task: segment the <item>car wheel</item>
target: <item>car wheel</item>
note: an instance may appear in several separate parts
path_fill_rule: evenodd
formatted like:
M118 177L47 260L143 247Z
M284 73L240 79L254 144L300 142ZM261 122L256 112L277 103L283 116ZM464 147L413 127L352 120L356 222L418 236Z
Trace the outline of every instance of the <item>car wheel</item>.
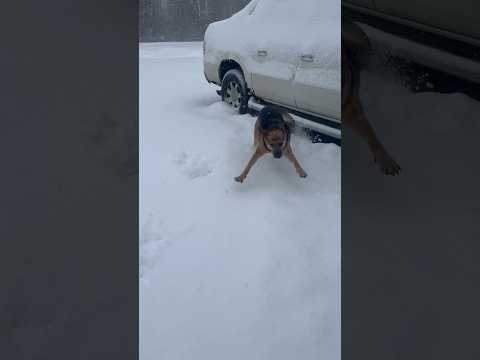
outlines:
M241 114L245 114L248 110L248 103L249 97L246 82L243 75L241 71L237 69L232 69L227 72L223 78L222 83L222 88L221 92L223 101L230 105L235 109Z

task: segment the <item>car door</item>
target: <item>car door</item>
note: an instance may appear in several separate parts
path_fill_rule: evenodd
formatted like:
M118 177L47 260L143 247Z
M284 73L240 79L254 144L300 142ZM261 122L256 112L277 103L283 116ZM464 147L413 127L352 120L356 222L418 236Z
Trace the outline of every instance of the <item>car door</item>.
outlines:
M297 67L292 87L295 99L296 108L337 121L341 120L341 52L340 43L341 29L340 4L338 4L338 11L332 11L331 16L326 16L324 9L319 9L319 16L310 16L304 19L303 24L300 28L303 34L297 53Z
M253 93L263 99L291 107L295 105L292 89L292 84L296 69L296 56L299 38L292 25L292 20L289 16L289 9L295 8L298 0L287 0L280 2L273 0L260 0L253 13L249 31L253 28L256 35L253 44L252 52L250 57L249 70L251 74Z
M394 0L375 0L376 9L383 13L394 16L400 19L411 20L421 24L427 25L439 30L444 30L461 35L465 35L480 40L480 2L476 0L439 1L435 0L404 0L400 1Z

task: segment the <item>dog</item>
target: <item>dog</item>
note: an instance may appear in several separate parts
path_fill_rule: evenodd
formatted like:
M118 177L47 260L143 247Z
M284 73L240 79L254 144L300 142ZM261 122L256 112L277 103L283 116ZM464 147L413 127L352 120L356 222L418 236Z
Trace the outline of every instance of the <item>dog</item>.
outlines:
M259 113L255 124L254 133L254 140L255 152L243 171L239 176L235 177L235 181L243 183L254 164L264 155L268 153L272 153L274 158L280 159L284 156L291 161L298 175L302 178L307 177L307 174L299 163L294 154L290 144L290 139L294 120L289 113L281 109L271 106L266 106Z
M364 112L359 97L360 78L359 71L359 65L357 57L358 53L363 51L370 52L372 48L369 40L367 36L359 26L342 16L341 51L341 86L342 94L341 98L342 114L342 121L359 135L360 135L367 144L372 155L374 161L382 172L387 175L398 175L402 169L390 155L380 141Z

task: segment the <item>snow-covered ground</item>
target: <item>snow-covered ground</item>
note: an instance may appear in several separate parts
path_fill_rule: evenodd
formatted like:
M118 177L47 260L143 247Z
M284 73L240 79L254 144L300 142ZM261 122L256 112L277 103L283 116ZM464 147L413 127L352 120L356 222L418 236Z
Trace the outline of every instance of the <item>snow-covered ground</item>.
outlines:
M340 359L340 148L332 144L313 144L300 134L292 136L292 147L309 176L305 179L299 178L288 161L267 156L259 161L242 185L232 179L241 172L252 153L254 118L249 115L239 115L220 100L213 87L204 80L201 53L201 43L158 43L140 45L140 338L141 360L243 360Z

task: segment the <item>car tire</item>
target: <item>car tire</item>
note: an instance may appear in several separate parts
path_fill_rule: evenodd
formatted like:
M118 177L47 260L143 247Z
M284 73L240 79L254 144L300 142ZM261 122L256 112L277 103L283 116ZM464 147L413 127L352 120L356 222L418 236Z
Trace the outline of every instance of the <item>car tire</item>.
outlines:
M221 92L222 96L222 100L231 106L235 109L241 114L247 113L248 109L248 104L249 96L246 82L244 77L241 71L237 69L234 69L227 71L222 80Z

